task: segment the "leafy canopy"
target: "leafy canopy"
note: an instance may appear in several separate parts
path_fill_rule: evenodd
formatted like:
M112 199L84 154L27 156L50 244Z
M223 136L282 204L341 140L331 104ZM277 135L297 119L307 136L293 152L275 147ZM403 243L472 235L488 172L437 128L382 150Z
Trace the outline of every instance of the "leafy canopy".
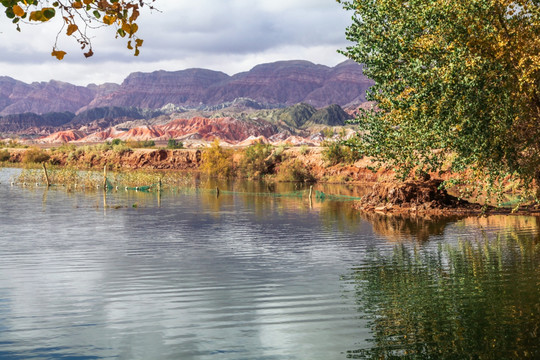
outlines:
M47 22L59 16L63 19L59 34L63 32L68 36L73 37L80 45L85 57L89 57L93 55L91 40L88 33L89 30L104 26L113 26L116 30L116 37L128 38L127 48L134 51L135 56L139 55L143 40L137 37L138 26L136 22L140 14L140 9L145 5L153 9L152 3L156 0L58 0L54 1L44 0L1 0L0 2L5 8L5 14L13 22L19 32L21 23L33 24ZM58 49L56 41L50 54L61 61L67 53Z
M338 0L345 9L353 12L352 24L346 31L347 38L354 43L342 53L364 65L365 74L377 82L370 90L369 99L377 102L377 109L363 112L356 120L361 130L354 145L360 147L376 160L397 168L404 179L416 171L438 171L446 167L453 171L473 170L484 176L492 183L509 174L529 184L534 177L540 178L540 26L540 0Z

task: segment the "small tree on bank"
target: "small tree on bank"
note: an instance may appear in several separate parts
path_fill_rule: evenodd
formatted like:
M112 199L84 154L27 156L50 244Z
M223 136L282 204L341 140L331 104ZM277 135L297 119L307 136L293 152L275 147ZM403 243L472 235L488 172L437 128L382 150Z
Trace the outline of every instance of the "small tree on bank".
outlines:
M376 160L394 167L404 179L414 170L421 172L435 172L445 168L457 172L469 171L485 178L491 186L508 175L530 185L533 179L540 180L540 2L533 0L510 1L506 0L338 0L345 9L353 12L353 24L346 30L347 39L354 43L342 53L363 65L365 74L376 82L367 96L378 103L377 111L363 111L356 121L360 127L359 137L350 146L362 145L362 149Z

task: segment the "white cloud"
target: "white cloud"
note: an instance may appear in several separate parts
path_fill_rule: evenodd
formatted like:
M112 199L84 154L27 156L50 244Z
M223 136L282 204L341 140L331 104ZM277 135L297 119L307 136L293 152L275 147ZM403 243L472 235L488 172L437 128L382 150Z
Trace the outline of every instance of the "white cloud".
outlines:
M334 0L236 0L200 0L196 2L185 0L158 0L155 4L160 11L143 11L139 23L139 36L145 40L140 57L134 57L126 47L126 39L115 39L113 29L99 29L94 32L93 43L95 55L87 60L72 39L60 35L59 46L69 53L62 62L49 56L61 22L35 26L23 24L21 33L17 32L5 17L0 18L0 74L28 82L54 79L84 85L89 83L120 82L130 73L135 71L176 70L192 67L204 67L232 74L249 69L259 63L291 59L303 59L332 66L344 60L342 55L337 54L336 50L347 45L344 33L350 17Z

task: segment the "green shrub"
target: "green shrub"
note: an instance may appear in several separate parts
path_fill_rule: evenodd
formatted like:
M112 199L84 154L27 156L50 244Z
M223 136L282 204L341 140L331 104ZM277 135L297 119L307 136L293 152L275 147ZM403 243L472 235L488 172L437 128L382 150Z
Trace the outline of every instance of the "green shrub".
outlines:
M125 141L123 141L120 139L114 139L110 142L106 142L107 145L118 145L125 144Z
M127 147L132 148L150 148L155 146L155 141L153 140L145 140L143 141L126 141L125 144Z
M36 147L33 147L29 149L23 154L22 161L24 163L41 163L45 162L49 160L50 156L48 153L41 149Z
M1 147L10 148L28 148L28 146L23 144L17 140L15 139L10 139L6 142L4 141L0 142L0 149Z
M202 160L201 171L205 173L210 176L223 177L228 177L232 176L234 172L234 168L232 158L232 151L224 149L219 145L219 140L215 139L211 146L202 153Z
M309 151L309 146L307 145L303 145L301 146L299 151L301 155L307 155Z
M183 143L174 139L169 139L167 144L167 148L170 149L180 149L184 148Z
M328 128L324 128L321 132L322 136L326 139L331 138L335 135L335 133L334 129L330 128L326 127Z
M2 150L0 150L0 162L8 161L10 158L10 154L8 150L4 149Z
M322 156L326 163L331 166L343 163L347 164L352 163L362 158L362 155L350 147L342 144L341 142L329 141L323 143Z
M120 155L122 155L128 152L132 151L133 150L124 143L120 143L112 146L112 150ZM116 138L115 140L117 140Z
M62 145L52 151L66 154L66 153L68 154L75 151L77 147L75 145L67 143L63 143Z
M277 170L276 180L284 182L311 182L315 181L315 177L309 170L304 163L296 159L290 159L280 164Z
M243 175L248 178L259 178L266 174L270 173L273 163L272 159L268 159L272 153L272 147L269 145L261 143L257 143L246 148L240 163L240 168Z

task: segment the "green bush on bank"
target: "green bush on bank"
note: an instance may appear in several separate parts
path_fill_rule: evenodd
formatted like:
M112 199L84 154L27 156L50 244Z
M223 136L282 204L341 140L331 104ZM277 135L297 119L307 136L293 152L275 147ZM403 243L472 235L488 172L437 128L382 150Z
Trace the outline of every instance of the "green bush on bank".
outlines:
M22 162L27 164L32 163L43 163L49 160L50 159L50 155L45 151L37 147L32 147L25 152L22 157Z
M22 143L15 139L10 139L7 141L0 141L0 148L28 148L28 145L26 145Z
M322 144L323 146L322 155L325 162L330 166L336 165L342 163L349 164L361 159L362 155L352 147L344 145L341 141L326 141Z
M316 180L314 176L305 165L304 163L297 159L290 159L281 163L277 168L276 181L285 182L313 182Z
M182 142L174 139L169 139L167 145L167 149L183 149L184 147Z
M239 167L242 175L248 178L253 179L259 178L270 173L273 169L275 162L272 156L272 146L267 144L257 143L246 148L243 152Z
M134 141L129 140L125 142L125 145L130 148L150 148L155 147L155 142L154 140Z
M8 150L4 149L2 150L0 150L0 162L4 162L9 160L10 158L10 154Z

